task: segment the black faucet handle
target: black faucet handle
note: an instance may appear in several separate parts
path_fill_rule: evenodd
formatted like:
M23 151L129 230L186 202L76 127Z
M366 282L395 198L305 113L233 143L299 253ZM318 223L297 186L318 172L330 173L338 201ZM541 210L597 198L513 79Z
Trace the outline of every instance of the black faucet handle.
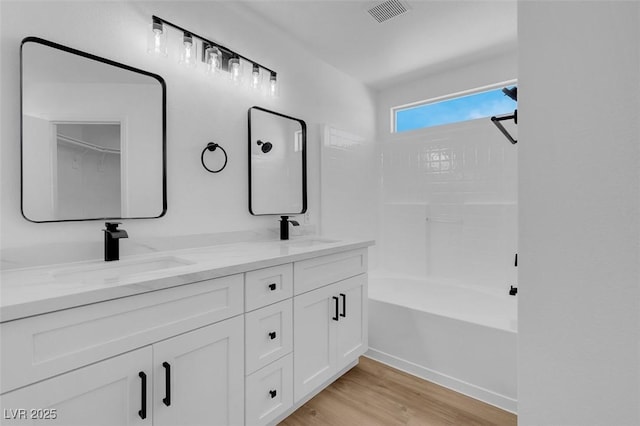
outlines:
M122 222L105 222L105 226L107 231L114 231L118 230L118 225L122 224L120 223Z
M289 219L289 216L281 216L281 222L288 223L292 224L294 226L298 226L300 225L298 221L292 220Z

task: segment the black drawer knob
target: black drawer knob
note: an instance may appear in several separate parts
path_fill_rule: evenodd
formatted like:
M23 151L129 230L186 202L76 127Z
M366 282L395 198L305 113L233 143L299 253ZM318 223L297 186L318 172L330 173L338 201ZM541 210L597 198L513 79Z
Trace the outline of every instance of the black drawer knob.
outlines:
M268 334L271 340L275 339L276 337L276 332L274 331L270 332Z
M277 394L277 391L275 390L269 390L269 395L270 393L271 398L275 398Z
M271 291L275 291L276 287L276 283L272 283L268 285L268 286Z

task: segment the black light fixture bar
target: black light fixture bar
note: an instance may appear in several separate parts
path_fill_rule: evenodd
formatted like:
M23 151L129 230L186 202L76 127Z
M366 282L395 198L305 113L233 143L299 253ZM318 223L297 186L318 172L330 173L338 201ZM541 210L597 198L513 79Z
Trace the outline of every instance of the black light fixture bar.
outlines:
M223 59L223 63L226 64L230 58L235 57L243 59L271 73L272 76L278 75L275 71L226 47L216 42L210 40L204 37L182 27L155 15L152 15L153 22L160 22L165 25L172 27L184 33L187 33L196 38L200 39L205 47L208 45L216 47L221 50L224 56ZM203 47L203 55L205 50ZM204 62L204 55L203 60Z

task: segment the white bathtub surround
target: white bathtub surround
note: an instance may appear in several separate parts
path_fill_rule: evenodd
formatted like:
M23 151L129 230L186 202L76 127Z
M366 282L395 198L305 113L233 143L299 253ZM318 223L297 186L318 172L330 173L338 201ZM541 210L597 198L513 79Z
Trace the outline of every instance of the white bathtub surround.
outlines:
M513 266L517 245L517 147L505 142L504 138L487 118L391 135L383 145L383 164L382 257L381 264L384 269L442 282L462 282L495 291L508 288L516 282L516 270Z
M517 75L517 57L514 51L505 51L492 56L384 89L378 99L378 130L382 140L382 182L381 186L379 268L370 282L370 356L398 368L512 412L517 412L517 297L507 295L511 285L519 285L513 259L517 251L518 175L518 147L508 143L488 118L399 133L391 133L390 109L399 105L422 101L514 79Z
M370 333L368 356L397 368L511 412L517 412L517 356L517 297L510 296L505 292L498 293L480 289L476 286L456 285L417 279L395 277L376 274L371 275L369 291Z
M367 349L367 248L372 241L343 242L315 237L280 241L238 243L130 257L118 262L84 262L3 272L0 334L2 338L2 413L16 413L18 408L52 408L57 421L66 424L90 424L99 416L104 423L169 425L214 423L258 426L280 421L353 366ZM16 419L5 417L5 423L13 425Z

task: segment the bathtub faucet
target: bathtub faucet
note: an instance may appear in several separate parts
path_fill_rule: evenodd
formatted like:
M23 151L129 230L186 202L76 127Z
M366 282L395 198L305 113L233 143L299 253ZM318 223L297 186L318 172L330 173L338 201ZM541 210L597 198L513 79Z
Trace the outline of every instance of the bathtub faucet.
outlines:
M510 286L509 295L515 296L517 294L518 290L518 288L513 286ZM518 255L517 253L515 254L514 267L516 267L518 266Z

